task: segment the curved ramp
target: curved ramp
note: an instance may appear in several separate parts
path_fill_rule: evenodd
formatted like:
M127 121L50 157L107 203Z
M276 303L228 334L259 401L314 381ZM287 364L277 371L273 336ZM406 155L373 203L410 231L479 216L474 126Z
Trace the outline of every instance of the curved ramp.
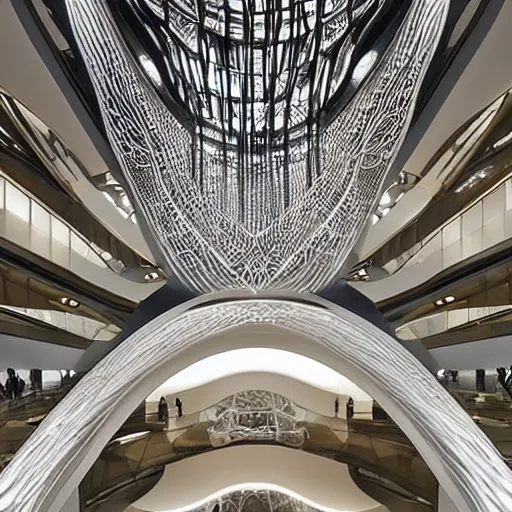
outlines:
M194 509L214 499L234 491L244 489L268 489L278 491L296 498L317 509L327 512L387 512L388 509L365 494L358 488L350 476L347 465L329 459L297 450L273 446L235 446L214 451L182 460L166 466L164 475L151 491L134 503L133 507L148 512L182 512Z

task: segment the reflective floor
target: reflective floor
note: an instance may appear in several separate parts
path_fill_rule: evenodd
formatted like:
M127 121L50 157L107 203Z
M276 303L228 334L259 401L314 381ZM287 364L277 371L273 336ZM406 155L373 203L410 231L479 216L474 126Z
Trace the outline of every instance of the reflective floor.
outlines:
M378 405L374 404L373 419L356 417L346 420L326 417L303 409L284 397L269 392L249 391L228 397L206 410L170 421L168 429L154 414L146 414L145 403L138 407L108 445L82 482L80 492L84 509L92 512L124 510L153 486L161 476L164 466L173 462L232 444L245 443L275 444L305 451L335 460L348 465L354 480L361 489L390 510L399 512L435 510L437 499L437 481L408 439ZM31 392L17 399L0 401L0 469L4 467L39 423L72 386L71 381L59 388L35 393ZM491 439L506 459L512 460L512 401L506 393L479 393L473 390L451 387L450 391Z
M282 444L332 459L350 465L352 477L362 490L391 510L399 512L435 510L437 499L437 481L408 439L376 404L374 408L374 419L352 419L348 422L317 416L316 422L294 422L295 431L304 433L303 442L295 444L274 438L265 443ZM231 436L223 443L218 442L219 436L212 436L212 430L219 432L219 420L211 413L211 409L224 411L226 402L232 403L229 397L209 410L195 415L193 419L210 417L213 421L201 421L191 424L186 415L180 420L187 426L166 431L148 432L151 424L140 428L140 437L129 437L113 442L106 448L81 485L81 493L87 510L100 510L98 500L102 501L111 494L118 495L120 488L124 488L134 496L133 484L141 485L139 478L147 477L146 472L152 469L162 471L165 465L189 456L197 455L227 444L261 442L261 430L256 423L251 429L246 426L244 436ZM452 391L498 447L505 457L509 458L512 438L512 412L510 398L498 393L485 395L464 389ZM234 432L240 432L240 425L230 424ZM299 408L295 407L295 414L299 415ZM341 421L333 426L333 421ZM225 429L225 422L220 425Z

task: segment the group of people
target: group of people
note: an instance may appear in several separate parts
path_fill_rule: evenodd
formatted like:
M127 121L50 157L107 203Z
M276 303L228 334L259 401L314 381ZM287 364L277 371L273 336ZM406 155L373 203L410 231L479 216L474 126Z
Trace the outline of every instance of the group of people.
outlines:
M168 422L169 411L168 406L166 399L162 396L160 399L158 407L158 422ZM183 405L181 399L176 396L175 405L177 411L177 415L180 419L183 415Z
M25 387L25 381L20 377L16 373L13 368L8 368L7 371L8 376L4 386L0 381L0 398L5 398L13 400L17 398L23 394Z
M348 397L348 399L346 405L346 417L347 419L351 419L354 415L354 402L352 398L353 397ZM339 399L337 396L335 400L334 407L335 417L337 418L339 415Z

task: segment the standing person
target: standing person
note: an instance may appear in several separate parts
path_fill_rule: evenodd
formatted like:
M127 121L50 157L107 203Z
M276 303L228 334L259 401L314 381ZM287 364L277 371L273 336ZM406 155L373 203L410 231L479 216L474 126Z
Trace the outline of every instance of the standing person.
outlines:
M179 397L176 397L175 404L175 405L177 409L178 417L181 418L183 414L182 407L182 402Z
M337 419L339 412L339 399L340 398L336 397L334 407L335 416Z
M6 394L6 392L5 388L1 382L0 383L0 399L4 398Z
M5 384L5 388L7 397L12 400L16 398L20 393L20 382L18 378L15 373L15 370L12 368L8 368L7 371L8 377Z
M168 406L165 397L161 396L158 407L158 421L161 422L167 422L168 418Z
M498 382L503 386L501 387L506 388L506 370L504 367L500 367L498 369L497 367L497 372Z
M349 419L353 418L354 414L354 402L352 398L353 397L349 397L347 401L346 410L346 415L347 419Z

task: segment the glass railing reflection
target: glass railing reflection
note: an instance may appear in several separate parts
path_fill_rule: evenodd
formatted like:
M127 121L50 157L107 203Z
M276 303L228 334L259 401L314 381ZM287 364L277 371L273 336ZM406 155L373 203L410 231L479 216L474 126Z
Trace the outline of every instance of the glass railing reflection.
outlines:
M4 371L0 371L0 399L16 400L38 392L49 391L55 390L77 380L77 373L73 370L44 370L34 369L28 370L20 369L8 368Z
M87 511L110 510L106 508L96 508L101 502L106 504L109 496L119 496L120 489L125 487L128 492L133 492L133 486L151 470L157 471L167 464L225 446L241 443L265 443L303 450L378 474L394 489L400 489L398 501L414 496L422 503L434 504L437 493L437 482L411 443L387 417L380 420L362 419L357 415L347 420L343 417L327 417L304 409L285 397L265 391L248 391L235 394L204 410L177 418L169 418L168 423L158 422L158 415L152 413L146 416L146 423L141 424L140 411L131 425L139 424L138 433L127 427L118 433L104 450L81 484L81 493Z
M29 436L79 379L79 375L73 371L61 370L57 371L8 369L0 373L0 472L6 466L21 446Z
M434 510L437 497L437 481L415 448L399 428L375 402L371 416L356 415L349 419L323 416L301 408L288 399L274 393L250 391L228 397L202 411L176 418L167 416L167 422L159 420L158 413L146 413L145 404L141 404L112 439L83 480L80 489L86 512L108 510L114 499L124 503L127 494L133 502L156 482L164 466L175 461L236 443L268 443L303 450L347 464L364 486L369 486L384 504L395 503L389 510L405 510L405 503L413 511ZM467 411L490 438L506 459L512 460L512 401L506 384L512 385L512 369L489 370L446 370L438 375L438 379ZM26 382L24 391L14 399L3 399L0 403L0 470L7 465L17 450L49 412L69 390L79 377L71 372L46 372L15 370L15 375ZM3 383L9 376L5 372L0 374Z

